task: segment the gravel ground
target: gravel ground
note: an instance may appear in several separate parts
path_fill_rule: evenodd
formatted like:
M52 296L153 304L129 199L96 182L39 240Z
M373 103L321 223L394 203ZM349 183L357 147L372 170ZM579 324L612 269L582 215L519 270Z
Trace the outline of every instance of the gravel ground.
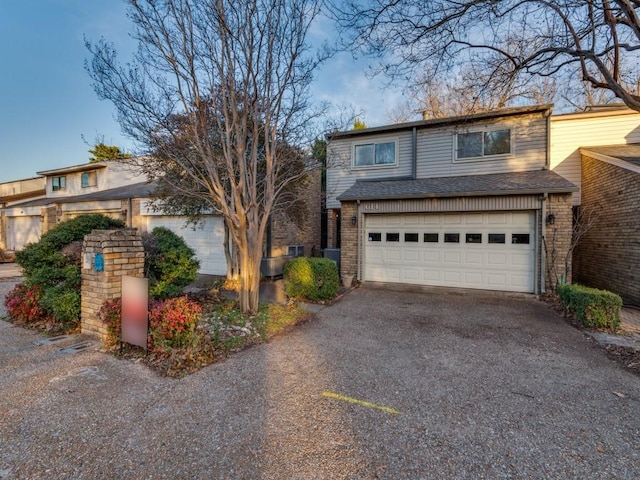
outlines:
M640 378L622 369L543 303L530 296L431 289L414 292L366 287L351 292L339 302L318 312L318 318L266 344L259 345L181 380L160 378L138 363L122 361L93 350L66 356L56 353L60 345L35 346L38 335L0 321L0 479L205 478L234 479L467 479L531 478L562 479L640 478ZM397 414L327 396L326 391L398 410Z

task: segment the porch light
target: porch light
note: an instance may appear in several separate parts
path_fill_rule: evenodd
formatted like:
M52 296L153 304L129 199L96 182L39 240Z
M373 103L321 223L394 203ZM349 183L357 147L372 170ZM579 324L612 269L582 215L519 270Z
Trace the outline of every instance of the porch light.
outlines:
M357 222L357 217L355 216L354 215L351 219L351 224L354 226L356 226Z
M547 219L546 220L548 225L554 225L555 221L555 215L552 213L550 213L547 217Z

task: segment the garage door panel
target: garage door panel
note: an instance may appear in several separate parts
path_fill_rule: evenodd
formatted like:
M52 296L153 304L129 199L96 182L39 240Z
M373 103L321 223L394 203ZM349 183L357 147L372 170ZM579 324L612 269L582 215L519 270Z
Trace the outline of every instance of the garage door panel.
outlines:
M202 222L195 226L186 223L186 218L177 216L151 215L147 217L147 230L150 231L159 226L165 227L182 237L185 241L195 252L200 264L199 273L213 275L226 275L226 259L224 253L224 225L221 217L206 217Z
M364 280L430 285L438 285L529 292L534 291L534 216L532 212L483 212L466 214L456 213L430 214L366 215L365 220L365 239L375 232L382 242L365 242L364 263ZM530 238L530 243L512 244L512 234L521 234L520 241ZM481 234L474 239L474 243L466 243L467 234ZM446 233L448 239L459 239L459 242L444 242ZM392 238L400 240L395 242L387 241ZM492 233L492 243L488 242Z

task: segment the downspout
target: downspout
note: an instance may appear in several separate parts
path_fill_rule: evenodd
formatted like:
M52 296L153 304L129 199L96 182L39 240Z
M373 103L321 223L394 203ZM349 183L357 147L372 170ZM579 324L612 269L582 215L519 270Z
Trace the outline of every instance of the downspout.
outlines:
M359 283L361 279L361 257L362 259L361 250L363 246L362 243L362 236L360 230L361 226L360 215L360 200L357 200L356 219L357 248L356 269L356 279Z
M537 222L541 229L540 242L540 272L538 272L540 279L540 293L542 294L546 293L546 251L544 245L546 234L546 202L548 198L548 193L545 192L541 198L541 207L539 211L541 218ZM536 270L537 266L538 262L536 262Z
M412 179L416 179L417 177L417 128L413 126L412 133Z
M545 165L544 169L550 170L550 164L551 158L550 160L551 137L551 121L550 119L551 115L550 112L547 116L546 129L546 146Z

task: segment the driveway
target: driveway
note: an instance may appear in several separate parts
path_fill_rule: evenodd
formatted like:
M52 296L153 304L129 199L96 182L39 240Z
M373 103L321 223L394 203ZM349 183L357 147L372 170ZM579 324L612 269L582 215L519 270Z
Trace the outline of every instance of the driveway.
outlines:
M640 378L623 370L543 303L530 296L431 289L414 292L366 287L351 292L338 303L320 311L318 318L268 343L250 349L181 380L159 378L137 362L122 361L92 350L61 356L56 345L35 346L38 335L0 322L0 479L197 478L246 479L359 479L530 478L561 479L640 478Z

